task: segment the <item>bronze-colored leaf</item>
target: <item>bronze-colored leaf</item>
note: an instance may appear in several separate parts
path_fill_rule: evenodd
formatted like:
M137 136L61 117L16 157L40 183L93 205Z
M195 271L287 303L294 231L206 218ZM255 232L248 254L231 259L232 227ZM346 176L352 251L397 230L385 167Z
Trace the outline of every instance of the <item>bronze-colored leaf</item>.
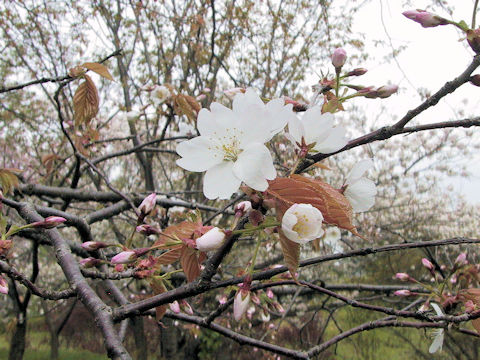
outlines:
M196 223L189 221L184 221L180 223L168 226L159 236L158 240L155 242L154 246L162 245L172 240L172 238L185 239L190 239L198 225Z
M181 265L184 272L187 278L187 281L190 282L194 281L200 274L201 270L200 269L200 262L197 251L191 248L187 247L182 247L182 253L180 259Z
M97 89L95 85L91 79L88 75L84 75L85 81L79 85L74 95L73 102L74 108L74 112L75 124L78 126L84 124L88 124L91 120L98 113L99 107L99 98Z
M180 257L182 253L182 251L183 245L177 245L177 246L162 254L156 259L158 264L164 265L168 265L173 263L177 261Z
M0 168L0 184L2 188L2 191L6 194L8 194L11 190L19 185L19 181L17 175L21 173L23 171L18 169L12 168Z
M80 66L87 68L87 69L92 71L109 80L113 80L113 78L108 69L105 65L98 63L87 62L83 64Z
M197 115L197 113L188 100L188 96L181 94L177 94L179 95L174 96L174 105L175 113L178 115L185 115L191 122L195 122Z
M310 204L320 210L324 218L325 223L334 225L347 230L360 237L353 223L353 211L351 205L344 195L326 183L319 180L307 178L299 175L293 175L289 178L277 178L269 183L268 193L287 208L296 203L301 203Z
M53 154L48 154L41 157L41 161L44 166L45 166L47 173L48 174L50 174L52 170L54 164L56 160L60 160L61 158L56 154L55 154L51 153Z
M150 280L150 284L152 288L153 293L156 295L166 292L167 290L161 277L152 277ZM162 319L167 310L167 305L161 305L155 308L156 314L156 320L159 321Z
M280 228L279 233L280 243L282 250L284 258L285 264L288 268L291 275L296 282L296 271L299 265L300 249L300 244L299 244L288 239L283 233Z

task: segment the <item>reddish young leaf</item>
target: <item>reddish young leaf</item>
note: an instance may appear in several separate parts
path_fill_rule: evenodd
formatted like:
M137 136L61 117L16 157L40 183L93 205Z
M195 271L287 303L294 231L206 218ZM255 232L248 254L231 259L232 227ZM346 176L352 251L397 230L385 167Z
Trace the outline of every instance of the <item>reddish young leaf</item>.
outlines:
M201 270L200 269L200 262L197 251L186 246L182 248L182 253L180 259L181 265L189 283L193 281L200 275Z
M74 115L75 121L77 126L89 123L92 118L95 117L98 112L99 108L99 98L97 89L95 85L91 79L88 75L84 75L85 81L79 85L74 95L73 101L74 109Z
M19 174L23 171L18 169L12 168L0 168L0 185L4 193L9 193L11 189L18 186L19 182L17 175L18 174Z
M194 232L198 225L199 224L189 221L184 221L181 223L169 226L159 235L159 239L155 242L154 246L161 245L167 243L173 239L171 238L176 238L180 239L191 238Z
M113 80L113 78L108 69L105 65L98 63L87 62L81 65L82 66L92 71L109 80Z
M168 265L173 263L179 259L182 253L182 248L185 246L181 245L177 245L170 250L162 254L158 257L156 259L158 264L164 265Z
M353 223L353 213L351 205L344 195L329 185L319 180L306 178L299 175L293 175L289 178L278 178L270 182L267 193L276 199L277 203L281 203L283 208L287 208L296 203L303 203L310 204L320 210L324 218L324 222L328 224L332 224L347 230L360 237Z
M166 292L167 290L164 284L162 279L159 277L152 277L150 280L150 284L152 288L153 293L156 295ZM155 308L156 314L156 320L159 321L162 319L167 310L167 305L162 305Z
M296 277L295 273L298 268L299 264L300 250L300 244L299 244L288 239L283 233L280 228L279 233L280 243L281 245L285 263L288 268L292 277L296 282Z

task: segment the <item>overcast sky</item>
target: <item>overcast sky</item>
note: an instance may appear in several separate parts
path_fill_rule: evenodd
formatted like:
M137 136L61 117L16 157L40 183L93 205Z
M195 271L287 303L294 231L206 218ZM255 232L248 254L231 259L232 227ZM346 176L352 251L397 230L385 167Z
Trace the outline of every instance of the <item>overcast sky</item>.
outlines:
M423 28L418 24L405 18L401 13L410 8L402 8L400 1L374 0L364 6L356 17L354 31L364 33L367 48L373 56L361 67L367 67L369 71L364 77L362 83L379 85L389 81L400 86L399 94L388 99L388 106L393 114L401 116L422 102L416 88L426 88L434 93L446 82L461 74L472 60L473 52L468 48L459 31L453 26L441 26L433 28ZM433 109L429 109L417 118L420 123L426 123L461 119L466 117L457 113L461 108L467 116L480 115L480 88L466 84L453 94L448 95ZM465 195L470 202L480 204L480 155L469 167L474 174L471 179L453 178L448 181L455 189ZM473 0L448 1L456 7L453 17L455 21L464 20L470 25ZM385 62L385 56L402 46L408 47L397 56L396 61ZM386 47L379 47L374 44L374 39L390 39L392 46ZM416 8L425 8L430 1L415 1ZM449 17L447 13L436 12L439 16ZM480 137L478 130L474 137L478 141ZM480 13L476 22L480 21Z

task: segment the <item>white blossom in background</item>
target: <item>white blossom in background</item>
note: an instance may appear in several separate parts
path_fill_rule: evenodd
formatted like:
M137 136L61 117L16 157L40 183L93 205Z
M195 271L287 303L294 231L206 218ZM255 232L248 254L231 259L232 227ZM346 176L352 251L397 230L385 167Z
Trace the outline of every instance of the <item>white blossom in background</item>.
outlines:
M370 159L366 159L356 163L347 176L344 185L345 190L344 194L352 206L354 212L361 212L366 211L374 205L375 200L375 196L377 192L375 184L372 180L368 179L363 176L369 169L373 167L373 161Z
M289 240L296 242L300 244L304 244L317 238L321 237L324 233L322 226L323 216L321 212L310 204L294 204L283 215L281 227L284 234Z
M433 331L434 335L434 339L429 349L429 353L434 353L442 350L444 339L444 329L442 328L438 328ZM436 312L438 316L443 316L444 314L439 305L435 303L431 303L432 306Z
M287 138L292 142L298 146L304 145L311 146L314 151L322 153L331 153L339 150L347 144L348 140L345 135L346 131L342 126L334 127L334 115L330 113L321 114L321 106L315 106L308 109L300 119L296 116L289 121Z
M240 93L235 96L232 110L216 102L211 104L210 110L203 109L198 113L197 126L200 136L178 144L176 150L182 158L177 160L177 164L188 171L199 172L206 171L203 183L203 189L205 196L209 199L228 199L240 186L242 182L254 190L265 191L268 186L267 180L273 180L276 176L276 172L270 152L264 144L284 128L288 121L295 117L291 104L285 105L283 99L274 99L265 104L253 89L247 89L245 93Z
M155 86L155 87L151 93L151 95L152 103L156 106L160 105L172 96L171 95L170 91L166 86L160 85L162 86Z
M323 239L324 242L331 247L333 252L336 252L341 250L340 245L339 247L339 242L341 238L341 232L339 228L337 227L328 227L325 231L325 235Z

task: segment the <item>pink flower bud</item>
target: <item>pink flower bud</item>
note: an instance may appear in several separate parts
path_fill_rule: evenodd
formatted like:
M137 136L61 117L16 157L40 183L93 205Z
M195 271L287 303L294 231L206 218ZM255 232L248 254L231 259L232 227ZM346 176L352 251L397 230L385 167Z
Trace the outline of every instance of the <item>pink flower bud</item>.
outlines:
M254 304L259 305L260 305L261 301L259 297L254 293L251 294L251 299Z
M88 251L94 251L103 248L108 247L109 245L103 242L89 241L82 243L81 246L84 249Z
M457 257L455 261L455 265L459 266L463 266L468 264L467 258L467 254L465 253L460 253Z
M0 293L4 294L8 294L8 290L9 290L7 281L6 280L3 276L0 276Z
M425 28L430 27L435 27L440 25L444 25L448 24L448 20L436 15L423 10L411 10L401 13L406 17L420 24Z
M49 229L54 228L66 221L67 221L65 218L56 216L51 216L44 219L46 220L43 221L35 222L31 224L30 225L35 228Z
M250 292L243 290L238 290L234 300L234 318L236 321L240 321L244 314L246 312L249 305L250 299Z
M424 267L431 271L433 271L434 267L434 266L428 259L424 258L421 259L423 260L421 260Z
M121 252L113 257L112 256L111 263L114 264L125 264L134 262L137 258L137 254L136 252L132 250L127 250L129 251L125 251Z
M250 201L242 201L236 205L234 209L235 213L235 216L240 217L244 216L246 214L251 210L252 210L252 205Z
M450 279L450 283L453 284L455 284L456 283L458 279L457 274L454 274Z
M193 315L194 314L193 310L187 301L182 299L181 301L180 299L180 309L185 313L189 315Z
M394 295L402 297L407 297L412 295L411 291L407 290L398 290L394 292Z
M197 96L196 99L197 101L201 101L205 99L206 99L206 95L205 94L201 94Z
M179 301L174 301L174 302L169 304L170 310L177 314L180 313L181 309L180 311L180 306L178 302Z
M86 268L91 268L99 264L101 261L102 260L91 257L87 257L89 258L82 259L79 261L80 265Z
M400 280L403 281L409 281L410 277L407 273L396 273L395 278Z
M269 288L266 292L267 296L269 299L273 299L274 297L273 291L270 289Z
M376 90L378 98L387 98L398 91L398 86L396 85L385 85L380 87Z
M280 303L274 302L273 304L276 310L280 313L284 313L285 311L283 307Z
M361 76L365 74L368 70L364 68L357 68L347 73L347 76Z
M156 204L156 199L157 195L155 193L151 193L153 194L148 195L142 202L139 207L139 211L145 216L149 215L153 210Z
M225 232L218 228L219 227L215 227L206 233L200 237L196 239L196 245L197 249L201 251L206 252L218 249L222 246L224 242L226 237Z
M161 231L155 227L152 226L147 224L143 224L136 227L136 231L142 234L147 236L157 234L159 234Z
M342 48L336 48L332 55L332 65L336 68L334 69L339 69L345 64L347 56L346 51Z
M226 295L222 295L219 299L218 302L222 305L226 303L227 301L227 297Z
M465 312L468 313L474 312L476 310L476 306L474 302L471 300L469 300L464 304L465 308Z

